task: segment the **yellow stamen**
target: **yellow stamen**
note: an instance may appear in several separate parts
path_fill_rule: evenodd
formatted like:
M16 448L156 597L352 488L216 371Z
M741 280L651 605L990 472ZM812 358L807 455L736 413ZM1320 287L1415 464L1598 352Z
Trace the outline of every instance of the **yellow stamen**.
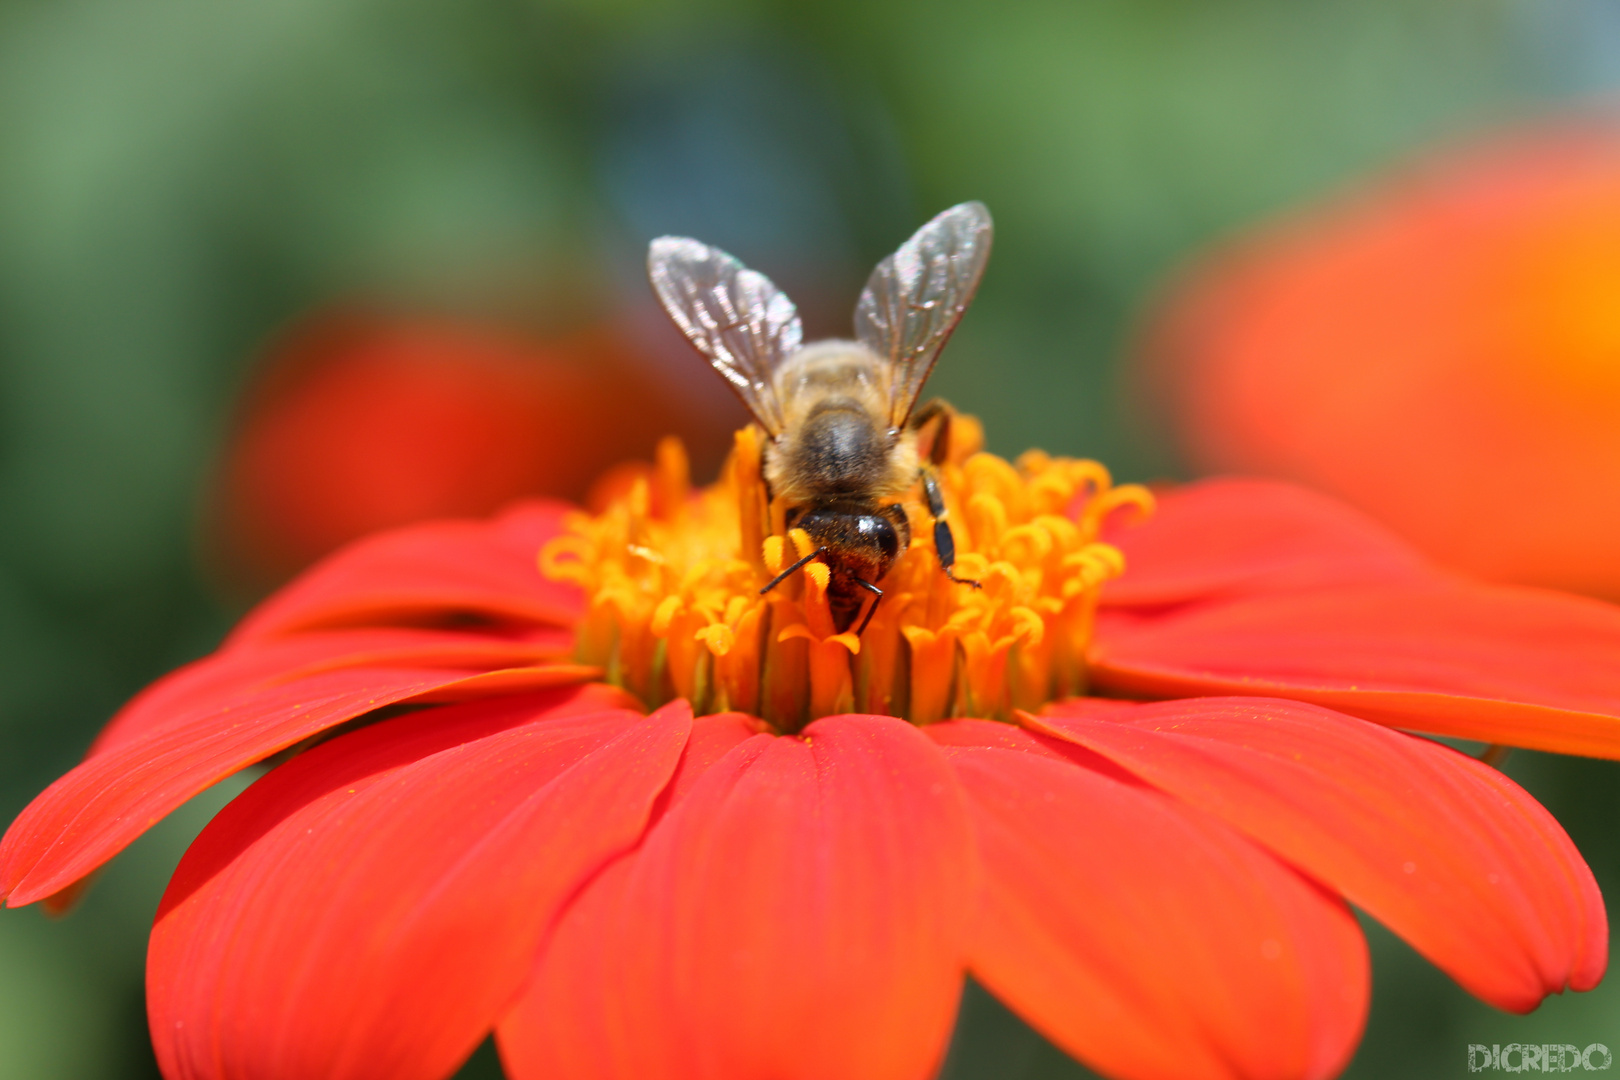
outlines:
M652 707L684 695L700 713L733 710L759 715L778 732L796 732L815 717L850 711L890 714L922 725L958 715L1010 720L1016 711L1085 691L1087 651L1100 587L1125 569L1121 552L1096 538L1109 513L1124 507L1151 512L1152 495L1137 485L1115 486L1101 464L1028 452L1014 464L979 450L979 427L960 417L940 480L958 548L956 576L981 581L981 590L951 583L941 571L932 544L932 522L916 489L900 499L911 522L912 544L880 584L885 594L863 634L837 633L827 598L829 567L815 560L762 597L760 589L785 567L815 550L807 533L782 528L786 507L768 497L761 469L764 435L754 426L741 430L718 484L693 491L684 450L674 438L660 443L654 468L642 470L598 515L576 514L540 555L543 573L584 587L588 609L579 629L577 653Z

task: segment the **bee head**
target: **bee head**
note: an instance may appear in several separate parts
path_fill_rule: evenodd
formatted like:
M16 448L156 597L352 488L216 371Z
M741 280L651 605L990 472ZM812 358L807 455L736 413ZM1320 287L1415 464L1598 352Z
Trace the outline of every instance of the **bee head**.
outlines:
M901 532L910 532L903 524L898 526L890 514L853 511L834 508L811 508L793 522L793 526L804 530L824 553L823 558L836 577L856 578L874 584L882 580L903 550L908 539Z

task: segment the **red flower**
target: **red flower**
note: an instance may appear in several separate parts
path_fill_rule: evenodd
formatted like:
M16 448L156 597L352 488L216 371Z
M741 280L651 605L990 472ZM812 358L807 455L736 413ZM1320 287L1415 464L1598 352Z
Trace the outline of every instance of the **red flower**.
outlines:
M0 846L0 887L15 906L61 894L192 794L251 763L317 741L252 785L204 830L175 873L152 930L147 996L158 1057L169 1078L445 1077L492 1028L512 1077L923 1078L939 1063L966 971L1059 1044L1107 1074L1128 1078L1327 1077L1343 1067L1360 1036L1370 987L1365 945L1346 901L1380 919L1474 994L1510 1011L1599 982L1607 960L1607 918L1590 872L1555 820L1522 789L1477 760L1384 724L1584 754L1620 755L1620 611L1599 602L1451 578L1338 503L1278 483L1216 480L1169 493L1147 524L1103 526L1113 509L1152 501L1091 463L956 453L943 472L966 572L984 580L982 593L943 585L924 539L896 565L884 604L861 639L831 633L822 576L806 570L798 595L756 594L800 537L773 535L750 429L718 486L693 495L671 446L597 518L533 501L486 521L439 521L381 534L343 549L253 611L215 654L156 683L117 715L84 762L28 806ZM1151 704L1072 696L1086 679L1096 690L1168 699ZM648 716L624 690L588 681L601 671L656 706Z
M1156 388L1170 404L1189 455L1200 468L1289 478L1342 497L1388 524L1442 562L1494 580L1563 588L1620 600L1620 499L1608 496L1620 486L1620 128L1612 118L1525 132L1438 156L1251 233L1213 253L1172 292L1153 321L1147 351Z
M656 432L678 430L720 458L729 428L667 392L660 394L613 334L597 328L550 341L479 323L338 309L310 315L273 343L240 411L218 480L212 526L214 544L228 578L251 587L278 584L342 544L372 532L430 518L485 515L522 496L582 497L595 475L625 456L651 452Z

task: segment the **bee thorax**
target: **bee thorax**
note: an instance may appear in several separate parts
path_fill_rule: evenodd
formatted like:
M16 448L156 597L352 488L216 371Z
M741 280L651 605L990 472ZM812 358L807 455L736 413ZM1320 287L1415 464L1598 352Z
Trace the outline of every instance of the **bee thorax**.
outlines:
M806 419L790 449L796 459L790 466L804 485L817 495L849 494L870 490L885 474L889 436L866 411L853 401L834 399L819 404Z
M814 503L834 499L868 499L898 494L911 486L918 472L913 432L890 433L885 422L864 403L854 398L838 396L819 401L805 412L803 419L769 448L765 469L772 491L793 503Z

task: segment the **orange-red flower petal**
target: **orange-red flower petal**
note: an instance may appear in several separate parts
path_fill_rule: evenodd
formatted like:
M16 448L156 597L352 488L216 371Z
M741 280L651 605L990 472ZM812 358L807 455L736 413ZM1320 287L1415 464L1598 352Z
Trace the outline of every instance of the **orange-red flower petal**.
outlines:
M963 936L972 908L975 863L971 835L959 790L941 753L915 728L891 717L839 716L816 721L799 737L759 737L743 742L700 776L636 853L603 873L563 917L526 994L497 1031L504 1063L517 1080L562 1076L578 1080L825 1080L924 1080L940 1062L960 991Z
M442 625L453 618L571 627L584 608L576 586L544 578L537 567L538 550L561 531L568 505L543 499L516 503L492 519L431 521L386 531L358 540L333 553L249 613L226 640L227 649L262 638L315 628L367 625Z
M0 891L14 907L51 895L95 869L168 813L208 786L274 753L350 719L391 704L451 695L483 696L481 689L509 693L581 683L590 671L570 665L547 665L482 672L403 662L321 670L285 683L270 681L238 686L236 695L199 704L93 755L40 794L15 820L0 845ZM563 693L593 707L624 705L626 697L612 688L570 686Z
M1115 609L1152 609L1214 598L1373 582L1390 583L1420 580L1430 574L1426 562L1409 545L1348 505L1294 485L1262 479L1225 478L1194 483L1157 492L1154 513L1145 519L1114 520L1104 536L1127 554L1126 573L1103 588L1103 605Z
M123 708L97 740L88 759L33 801L0 842L0 895L15 906L54 893L94 869L186 799L239 769L375 709L404 702L444 702L584 682L594 670L560 662L572 646L572 620L580 609L578 589L540 576L536 561L538 548L560 531L565 505L537 500L515 505L489 521L442 521L410 526L359 541L334 555L251 612L219 651L159 681ZM627 705L627 697L601 689L590 692L597 705Z
M1494 769L1441 745L1303 703L1267 699L1207 698L1143 705L1076 701L1055 706L1035 722L1043 729L1105 756L1147 782L1235 827L1379 919L1471 992L1497 1007L1524 1013L1549 993L1595 987L1606 967L1608 936L1603 901L1589 869L1559 824L1531 796Z
M598 866L636 844L691 729L690 709L675 705L647 719L629 711L575 713L530 699L509 698L400 717L326 743L271 773L222 811L187 853L169 886L154 927L148 961L148 1001L156 1052L166 1075L176 1080L322 1077L331 1080L436 1080L449 1074L482 1039L531 971L536 946L558 910Z
M266 690L342 669L444 668L469 673L566 661L573 635L562 628L540 626L497 631L442 630L401 627L383 627L317 631L255 640L248 645L219 651L167 674L138 694L117 713L98 736L89 753L93 756L185 717L216 714L224 727L236 720L232 713Z
M1602 757L1620 757L1620 609L1607 603L1527 588L1479 584L1441 572L1397 571L1375 530L1347 548L1344 535L1314 528L1322 516L1321 497L1273 484L1267 514L1253 524L1247 507L1256 485L1248 481L1209 481L1161 498L1160 519L1117 537L1128 562L1118 601L1105 596L1093 649L1092 681L1100 689L1132 696L1267 695L1311 701L1390 725L1486 741ZM1310 566L1313 550L1321 548L1320 571L1233 579L1228 569L1247 536L1267 550L1270 564ZM1359 563L1367 573L1336 580L1331 567ZM1292 512L1303 525L1292 532L1277 523ZM1146 582L1135 599L1130 592L1133 573ZM1222 538L1206 549L1204 535Z
M984 869L985 890L968 957L971 970L992 992L1061 1047L1108 1075L1128 1080L1301 1080L1334 1076L1348 1060L1363 1028L1369 991L1369 965L1360 929L1344 904L1221 822L1156 791L1044 753L957 745L946 750L970 800Z

